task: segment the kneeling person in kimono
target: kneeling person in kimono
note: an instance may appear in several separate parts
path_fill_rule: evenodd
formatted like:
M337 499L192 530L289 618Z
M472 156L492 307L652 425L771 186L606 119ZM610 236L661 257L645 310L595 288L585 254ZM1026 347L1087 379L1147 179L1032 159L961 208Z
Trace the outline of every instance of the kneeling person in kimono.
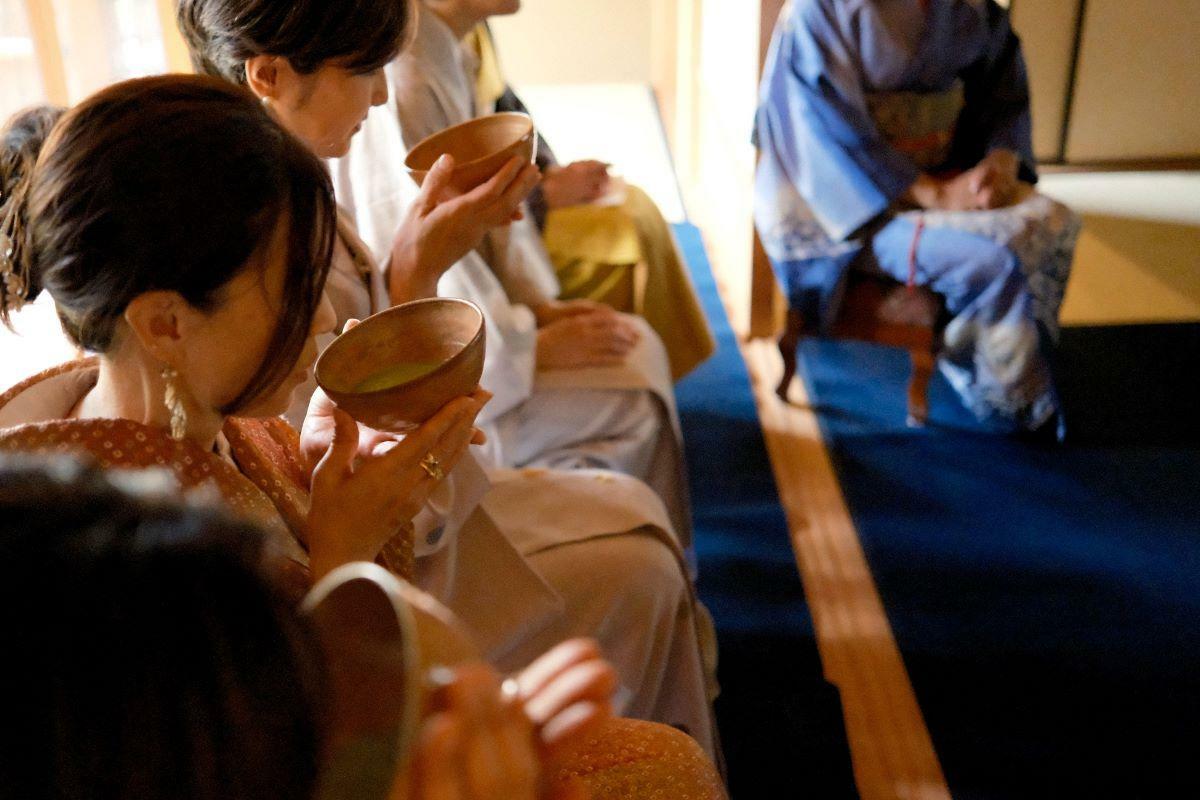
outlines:
M848 270L864 270L923 285L942 296L953 319L947 328L939 368L966 405L979 419L1014 431L1052 425L1060 410L1046 353L1058 335L1058 315L1081 223L1069 209L1033 190L1037 178L1032 148L1027 78L1019 41L1004 10L991 0L794 0L782 10L764 70L756 129L761 155L756 184L756 225L771 261L787 288L792 311L811 326L832 320Z

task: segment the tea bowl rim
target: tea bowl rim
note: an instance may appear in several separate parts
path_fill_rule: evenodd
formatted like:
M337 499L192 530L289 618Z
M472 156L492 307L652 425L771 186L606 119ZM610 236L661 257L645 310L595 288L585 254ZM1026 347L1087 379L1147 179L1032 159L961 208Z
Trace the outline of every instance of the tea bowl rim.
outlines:
M402 388L407 390L420 385L443 373L453 365L465 359L467 355L485 335L486 321L483 313L479 306L470 300L448 297L431 297L406 302L389 308L368 317L349 331L345 331L326 347L317 360L314 366L313 375L317 385L331 397L338 395L360 399L371 399L383 396ZM341 337L350 334L368 321L428 304L446 304L464 306L474 311L478 321L478 325L472 338L461 347L456 353L443 361L433 370L411 380L387 387L367 392L361 392L332 388L322 379L322 363Z
M483 162L515 144L522 142L536 133L536 126L528 113L509 111L490 114L468 120L445 128L424 138L406 152L404 163L405 169L411 174L427 174L433 167L432 163L426 167L413 166L410 162L411 156L430 140L456 130L478 124L482 120L517 117L528 123L529 129L517 139L505 147L483 156L467 161L455 164L455 171Z

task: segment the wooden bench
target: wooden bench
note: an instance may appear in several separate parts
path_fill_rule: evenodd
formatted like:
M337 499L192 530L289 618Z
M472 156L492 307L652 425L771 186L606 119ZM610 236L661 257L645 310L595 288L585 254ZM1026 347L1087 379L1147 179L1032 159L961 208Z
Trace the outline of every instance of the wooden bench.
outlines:
M907 349L911 356L912 372L908 387L907 419L909 426L918 427L925 425L928 414L928 386L942 345L944 328L948 319L943 299L927 288L916 286L912 288L888 278L851 272L839 314L829 330L829 337L857 340ZM787 401L787 390L796 371L797 349L804 335L805 320L800 312L789 309L786 328L778 342L784 365L784 372L775 394Z

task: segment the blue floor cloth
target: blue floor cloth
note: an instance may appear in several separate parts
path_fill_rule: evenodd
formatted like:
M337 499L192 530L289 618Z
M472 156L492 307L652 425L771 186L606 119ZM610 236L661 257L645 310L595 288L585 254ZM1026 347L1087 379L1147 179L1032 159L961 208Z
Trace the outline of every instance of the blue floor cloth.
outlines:
M680 224L674 229L719 346L716 354L676 386L693 500L694 532L699 563L699 593L714 616L720 644L719 676L722 686L717 712L734 800L794 796L856 798L838 691L824 681L812 626L745 367L717 292L698 229Z
M980 431L939 376L931 388L931 426L922 431L904 427L908 358L903 351L858 343L808 340L801 344L801 367L839 478L954 798L1149 798L1200 797L1200 506L1200 419L1192 385L1200 369L1200 325L1066 328L1056 362L1069 431L1066 445L1022 441Z

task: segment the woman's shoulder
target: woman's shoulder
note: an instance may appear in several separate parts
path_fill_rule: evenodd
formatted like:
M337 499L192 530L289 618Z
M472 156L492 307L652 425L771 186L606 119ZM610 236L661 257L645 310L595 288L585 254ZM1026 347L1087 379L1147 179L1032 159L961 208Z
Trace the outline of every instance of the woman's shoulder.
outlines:
M98 359L94 357L76 359L62 363L44 370L19 382L0 394L0 428L32 420L20 419L22 407L32 398L44 403L43 395L49 392L56 393L71 392L75 384L80 383L89 386L95 382L95 375L98 369ZM71 399L72 407L78 397Z

